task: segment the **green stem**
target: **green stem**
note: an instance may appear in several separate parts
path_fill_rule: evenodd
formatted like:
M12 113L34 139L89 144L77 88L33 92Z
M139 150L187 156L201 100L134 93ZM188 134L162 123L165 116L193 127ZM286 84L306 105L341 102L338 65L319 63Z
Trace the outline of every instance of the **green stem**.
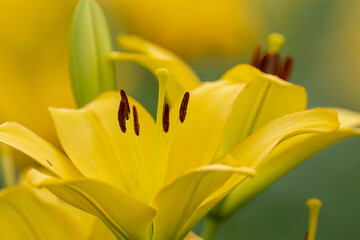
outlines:
M217 231L220 225L220 222L217 220L211 217L207 217L206 219L205 217L205 223L202 232L201 236L206 240L213 240L215 237Z

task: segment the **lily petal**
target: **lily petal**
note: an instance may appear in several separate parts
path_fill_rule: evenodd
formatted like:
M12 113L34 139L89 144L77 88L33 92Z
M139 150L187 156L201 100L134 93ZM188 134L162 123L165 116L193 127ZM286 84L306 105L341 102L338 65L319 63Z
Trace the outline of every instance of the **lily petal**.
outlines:
M167 186L161 189L155 196L151 204L157 211L157 215L154 219L154 239L183 239L190 230L191 229L183 229L184 225L194 212L205 200L219 189L235 174L239 174L239 177L244 178L250 174L254 174L254 170L250 171L249 168L234 168L223 165L211 165L202 167L182 176Z
M181 59L171 52L162 47L151 42L134 35L130 35L122 34L118 36L118 43L121 48L127 51L148 54L148 55L163 59L170 59L178 61L181 61Z
M287 173L310 157L327 147L335 143L344 139L360 135L360 129L355 127L360 126L360 114L342 109L334 109L339 113L340 128L336 132L329 134L308 134L291 138L282 143L271 153L262 166L258 168L258 176L253 179L246 179L237 189L227 196L223 203L220 213L222 217L229 217L234 212L267 188Z
M123 49L136 52L134 53L125 53L115 52L111 54L111 58L116 61L136 62L146 68L156 76L156 70L160 68L165 68L170 71L169 80L167 86L167 99L170 105L171 105L182 96L184 92L189 91L197 87L200 81L198 77L189 66L174 54L152 43L135 36L127 35L120 35L118 39L119 44Z
M100 181L87 179L85 180L63 180L51 177L35 169L30 169L26 176L28 181L33 185L39 187L45 187L54 194L63 200L76 207L100 218L115 235L120 239L149 239L148 233L148 229L152 220L156 214L155 210L150 207L129 194L111 185Z
M141 128L139 137L135 135L131 120L127 121L127 130L125 134L120 130L117 115L121 95L117 92L109 92L101 95L94 101L83 108L78 110L64 109L50 109L60 141L66 153L78 168L86 177L98 179L121 187L125 190L131 192L135 195L140 195L139 182L139 177L147 177L137 171L136 165L141 165L148 169L146 165L150 162L140 156L153 156L153 137L155 134L155 124L153 119L149 113L137 102L128 96L130 105L136 106L139 117L140 127ZM137 146L138 142L140 146L138 150ZM145 179L143 182L148 183ZM138 151L142 151L141 155Z
M49 239L59 240L64 239L86 239L86 232L79 221L78 223L71 214L63 209L59 206L43 200L38 197L34 191L28 186L20 185L14 187L8 188L1 191L0 196L0 225L1 223L0 239L10 239L14 240L29 239L38 239L42 240Z
M245 88L246 84L236 84L226 81L217 81L219 82L206 83L190 93L190 98L186 118L183 123L175 123L174 120L179 118L179 110L180 102L174 105L170 112L170 121L174 121L170 126L169 133L173 132L174 136L169 155L168 173L166 178L168 183L175 179L183 173L201 166L207 165L212 161L221 137L225 125L234 103L237 97L241 92Z
M118 240L115 235L111 232L101 220L97 219L93 225L93 229L88 238L88 240L105 240L103 239L110 240Z
M40 164L51 172L60 177L75 178L81 177L82 175L72 163L62 152L57 149L51 144L38 136L34 133L19 124L10 122L0 125L0 142L4 143L15 148L20 151L30 156Z
M235 166L247 166L257 168L263 161L274 149L277 145L290 138L298 135L310 133L331 133L335 131L339 128L338 115L335 111L328 109L323 109L319 108L286 115L269 123L254 133L239 144L234 149L230 151L230 155L233 157Z
M258 129L269 122L284 115L305 110L307 103L307 99L306 90L301 86L284 81L273 75L263 73L253 66L246 64L240 64L228 71L225 75L220 79L240 83L247 83L246 89L240 94L235 103L224 131L221 142L217 151L216 158L220 157Z

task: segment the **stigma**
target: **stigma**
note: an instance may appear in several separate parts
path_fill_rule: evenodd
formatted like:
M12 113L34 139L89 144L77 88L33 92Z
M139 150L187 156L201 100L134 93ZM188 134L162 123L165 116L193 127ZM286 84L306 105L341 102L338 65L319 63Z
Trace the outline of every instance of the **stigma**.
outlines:
M322 203L319 199L315 198L312 198L307 200L306 205L308 206L309 212L309 219L308 230L305 236L305 240L315 240L319 213Z
M282 47L285 42L285 39L283 35L277 33L273 33L268 35L268 50L261 52L260 44L255 46L249 63L263 72L269 74L275 75L284 80L289 81L294 63L294 59L290 56L286 56L283 60L279 53Z

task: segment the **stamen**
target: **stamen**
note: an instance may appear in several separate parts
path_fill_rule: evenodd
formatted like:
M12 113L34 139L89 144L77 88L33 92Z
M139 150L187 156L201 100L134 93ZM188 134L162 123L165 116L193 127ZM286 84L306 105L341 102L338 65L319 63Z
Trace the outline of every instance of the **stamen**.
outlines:
M126 103L124 99L123 98L120 102L120 104L118 112L118 119L119 125L121 129L121 130L124 134L126 131L126 116L127 112L126 107Z
M260 57L260 59L256 67L263 72L265 71L263 70L265 70L267 66L268 55L269 54L265 53Z
M261 49L259 44L256 44L253 50L251 58L249 62L251 65L256 67L259 61Z
M126 120L129 120L130 108L130 107L127 95L124 90L121 89L120 93L122 101L123 100L124 100L126 105L125 104L126 112L125 110L126 115L124 116L126 116Z
M136 135L139 136L140 127L138 117L137 110L135 106L133 106L133 110L134 126L134 130Z
M307 200L306 205L308 206L309 210L309 220L308 231L305 237L306 240L315 240L317 224L318 220L319 212L322 205L322 203L319 199L315 198L310 198L312 199Z
M163 114L163 129L165 133L167 133L169 129L169 105L167 104L164 105Z
M179 116L181 123L183 123L185 119L187 113L187 109L190 96L189 92L186 92L184 95L182 102L180 107Z
M279 75L280 78L287 81L290 79L291 74L294 63L294 61L292 57L288 56L284 61L282 69L280 74Z

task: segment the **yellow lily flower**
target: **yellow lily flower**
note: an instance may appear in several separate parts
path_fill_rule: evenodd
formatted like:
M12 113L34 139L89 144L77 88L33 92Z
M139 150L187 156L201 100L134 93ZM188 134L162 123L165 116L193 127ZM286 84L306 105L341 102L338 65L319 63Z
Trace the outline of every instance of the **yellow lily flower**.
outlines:
M120 96L115 92L105 93L89 104L79 110L51 108L50 111L61 143L68 157L47 142L19 124L13 123L6 123L0 126L0 141L28 154L53 174L46 174L36 169L28 170L27 178L32 184L39 187L45 187L60 198L80 209L99 217L119 239L183 239L205 214L217 203L250 175L255 175L255 170L277 145L289 138L303 134L328 134L337 130L339 123L335 112L328 109L315 109L289 114L270 122L259 129L252 135L235 146L232 150L215 157L226 125L241 94L245 91L247 84L229 80L207 83L185 94L183 99L176 101L170 110L164 105L166 84L172 77L166 69L160 69L156 71L159 81L159 91L157 121L137 102L122 91ZM238 166L223 164L232 161L236 162Z
M189 58L199 56L206 54L233 55L243 51L253 39L260 27L261 17L255 10L252 4L242 0L229 0L220 2L215 0L202 0L198 1L182 0L174 0L170 1L158 0L135 0L131 1L121 0L110 1L116 6L116 14L125 29L126 33L135 34L150 40L168 48L184 57Z
M269 51L261 55L259 48L255 49L251 62L253 66L246 64L237 65L222 76L218 82L229 81L246 85L245 89L239 95L230 114L215 156L219 157L254 134L257 130L273 120L288 114L306 110L307 100L306 90L302 87L283 80L288 79L291 71L292 58L285 58L280 66L278 53L284 40L280 34L270 34L269 39ZM292 169L321 150L343 139L360 135L360 114L343 109L333 108L339 113L340 128L331 135L322 135L314 134L295 137L282 143L269 156L257 170L257 178L248 178L233 192L222 201L221 205L212 212L214 218L219 219L228 218L238 209ZM152 43L137 37L129 36L119 36L118 42L121 48L131 52L114 52L111 56L113 60L121 62L128 61L135 62L143 66L155 74L156 69L162 67L172 68L172 72L176 72L176 76L170 76L171 80L167 92L168 101L171 105L179 96L179 91L188 91L202 85L193 70L174 54ZM234 161L232 166L240 166ZM231 161L226 163L232 165Z

